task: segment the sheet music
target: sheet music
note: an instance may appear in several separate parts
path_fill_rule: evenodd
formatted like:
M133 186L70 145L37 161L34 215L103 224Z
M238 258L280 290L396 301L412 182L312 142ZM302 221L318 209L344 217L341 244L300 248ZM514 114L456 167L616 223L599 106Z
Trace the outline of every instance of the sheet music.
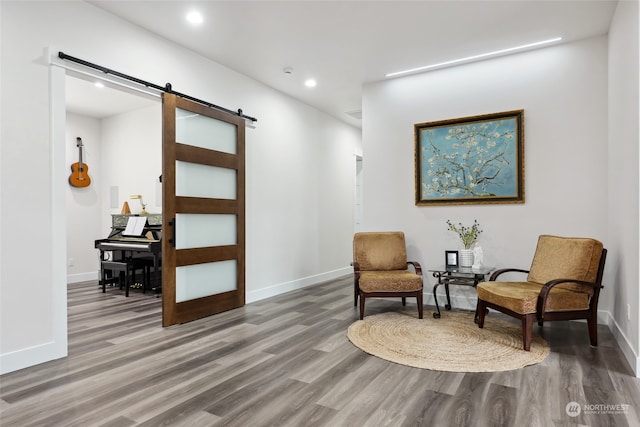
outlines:
M135 236L141 236L143 231L146 224L147 218L143 216L137 217L129 217L128 220L127 225L122 235Z

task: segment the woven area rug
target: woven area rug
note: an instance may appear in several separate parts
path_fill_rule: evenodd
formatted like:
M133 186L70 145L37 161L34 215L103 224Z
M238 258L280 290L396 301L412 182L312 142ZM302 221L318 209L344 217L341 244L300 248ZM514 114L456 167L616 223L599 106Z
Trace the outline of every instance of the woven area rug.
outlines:
M419 320L415 312L390 312L368 316L352 324L348 329L347 336L354 345L367 353L389 361L414 367L440 371L459 372L497 372L517 369L543 361L550 352L549 346L545 340L534 334L530 353L522 349L521 326L488 315L485 319L484 329L480 329L473 321L473 313L469 312L443 311L441 319L433 319L432 313L425 311L423 320Z

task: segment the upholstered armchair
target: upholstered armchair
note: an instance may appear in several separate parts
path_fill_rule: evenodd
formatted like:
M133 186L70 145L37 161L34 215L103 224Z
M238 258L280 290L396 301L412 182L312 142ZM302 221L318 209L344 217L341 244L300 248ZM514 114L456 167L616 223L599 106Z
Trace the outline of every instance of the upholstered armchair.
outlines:
M423 285L421 265L417 262L407 261L405 240L403 232L361 232L354 235L353 246L354 256L352 265L354 269L354 305L358 305L358 298L360 298L360 320L364 317L365 302L366 298L379 297L401 297L403 305L406 305L406 297L416 297L417 301L419 318L423 319ZM414 271L409 270L410 265Z
M495 271L487 282L477 284L478 304L478 326L482 329L488 307L522 320L523 349L529 352L532 339L533 324L536 320L541 327L544 321L585 319L587 323L591 346L597 346L597 306L607 251L601 242L591 238L569 238L545 235L539 237L533 260L529 270L510 268ZM525 281L495 281L499 276L507 272L528 273Z

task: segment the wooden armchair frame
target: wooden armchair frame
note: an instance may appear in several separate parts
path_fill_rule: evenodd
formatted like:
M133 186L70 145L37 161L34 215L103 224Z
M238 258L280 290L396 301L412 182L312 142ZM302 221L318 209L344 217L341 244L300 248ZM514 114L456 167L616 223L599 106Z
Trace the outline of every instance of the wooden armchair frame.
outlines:
M364 319L365 303L366 298L377 298L400 297L403 305L406 305L406 297L415 297L417 301L419 318L423 319L423 278L421 266L417 261L407 261L404 232L363 232L354 234L354 256L352 264L354 271L354 306L358 306L358 299L360 299L360 320Z
M483 328L488 307L522 320L523 347L525 351L530 351L532 336L533 322L537 321L541 327L545 321L585 319L587 323L591 346L597 346L597 308L600 290L603 286L602 281L607 252L603 247L601 254L595 282L590 282L573 279L560 278L548 281L541 288L537 301L536 313L523 314L512 311L504 307L478 299L478 327ZM589 286L593 288L593 293L589 300L589 308L582 310L554 311L546 311L547 299L552 288L563 283L575 283ZM506 268L495 271L488 280L495 281L502 274L509 272L529 273L529 270L513 268Z
M416 297L417 299L419 318L423 320L423 290L407 292L367 292L361 291L359 287L360 273L360 268L358 262L351 262L354 269L354 306L358 306L358 298L360 298L360 320L364 318L365 299L375 297L381 298L388 297L401 297L403 306L406 306L406 297ZM422 269L420 263L413 261L407 261L407 267L412 266L414 269L416 274L422 278Z

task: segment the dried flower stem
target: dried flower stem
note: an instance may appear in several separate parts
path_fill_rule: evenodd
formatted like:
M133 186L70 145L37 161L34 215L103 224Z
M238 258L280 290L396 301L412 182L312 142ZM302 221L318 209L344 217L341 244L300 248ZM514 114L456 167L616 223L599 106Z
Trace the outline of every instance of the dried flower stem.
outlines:
M479 223L474 218L474 224L470 227L464 226L462 223L458 223L458 225L453 224L450 220L447 220L448 228L451 231L457 233L463 244L465 249L470 249L473 244L477 241L479 236L482 232Z

